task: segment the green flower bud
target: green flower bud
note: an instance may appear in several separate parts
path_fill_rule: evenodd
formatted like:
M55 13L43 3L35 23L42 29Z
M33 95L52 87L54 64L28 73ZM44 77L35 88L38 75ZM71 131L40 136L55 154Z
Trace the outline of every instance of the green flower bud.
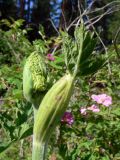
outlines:
M73 85L74 79L72 75L69 74L64 76L54 84L44 97L42 101L38 110L34 125L34 129L33 144L33 155L32 159L35 160L44 160L45 154L45 150L43 150L43 147L47 147L45 146L49 139L53 131L60 120L66 109L69 103L70 99L73 89Z
M35 105L35 106L37 105L38 107L39 103L39 102L41 98L41 96L42 98L47 87L47 78L45 62L44 58L38 53L37 52L33 52L28 58L26 61L26 63L24 67L23 76L23 91L24 95L27 100L28 101Z

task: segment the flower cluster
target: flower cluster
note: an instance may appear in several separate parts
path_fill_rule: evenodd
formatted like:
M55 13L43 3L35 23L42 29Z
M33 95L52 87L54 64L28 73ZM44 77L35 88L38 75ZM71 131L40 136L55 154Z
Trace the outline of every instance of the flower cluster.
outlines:
M93 101L97 102L97 104L101 104L107 107L109 107L112 103L112 97L109 96L105 94L101 94L97 95L93 94L91 97ZM93 112L99 112L100 110L100 109L97 105L93 104L92 106L88 107L84 108L86 107L82 107L80 110L80 112L82 115L86 115L87 114L87 110L88 112L89 110Z
M112 103L112 97L109 96L105 94L101 94L97 95L93 94L91 97L93 101L97 102L97 104L101 104L107 107L109 107ZM87 113L87 112L91 111L95 113L100 112L100 109L98 105L94 104L90 105L92 106L86 107L82 107L80 108L80 112L82 115L86 115ZM71 112L65 112L61 120L61 122L69 125L72 125L74 121L74 118Z
M99 107L93 104L92 106L87 108L87 109L92 111L95 112L99 112L100 111Z
M54 61L55 59L55 57L51 54L47 54L47 59L51 61Z
M91 98L96 102L99 104L102 104L107 107L111 105L112 103L112 98L109 96L105 94L101 94L97 95L92 95Z
M71 112L65 112L61 120L61 122L65 123L69 125L72 125L74 121L74 120L73 116Z
M82 107L80 110L80 112L82 115L86 115L87 113L87 111L98 112L100 111L99 107L94 104L91 106L86 108Z

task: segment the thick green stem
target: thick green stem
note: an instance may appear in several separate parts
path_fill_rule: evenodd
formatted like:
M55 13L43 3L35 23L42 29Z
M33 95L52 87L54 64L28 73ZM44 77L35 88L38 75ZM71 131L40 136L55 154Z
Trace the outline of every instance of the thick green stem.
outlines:
M47 148L47 143L38 141L38 139L37 141L34 134L33 136L33 143L32 156L32 160L45 160L45 155ZM32 105L34 112L34 122L36 117L37 116L38 108L37 108L33 105Z
M46 143L37 141L33 136L33 145L32 156L32 160L45 160L45 152L46 154L47 144Z
M34 122L37 114L38 109L32 104L34 115Z

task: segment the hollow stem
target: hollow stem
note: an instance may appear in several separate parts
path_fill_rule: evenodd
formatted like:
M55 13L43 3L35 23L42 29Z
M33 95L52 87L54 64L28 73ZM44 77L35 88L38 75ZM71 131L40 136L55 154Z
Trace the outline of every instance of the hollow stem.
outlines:
M45 160L45 158L47 147L47 143L43 142L41 142L37 141L33 136L33 143L32 156L32 160Z

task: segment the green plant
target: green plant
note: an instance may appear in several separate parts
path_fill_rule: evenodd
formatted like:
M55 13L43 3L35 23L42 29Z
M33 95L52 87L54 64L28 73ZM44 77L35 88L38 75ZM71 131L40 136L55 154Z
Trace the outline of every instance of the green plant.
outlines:
M23 91L24 95L27 100L28 101L32 103L34 110L35 113L38 108L40 103L40 102L42 99L42 98L44 95L47 88L47 75L46 70L45 61L42 55L41 55L37 52L33 52L28 58L25 65L23 73Z
M39 107L36 119L35 118L34 129L33 148L33 160L38 159L45 159L45 153L47 145L48 142L51 135L51 134L55 128L57 123L60 121L61 117L65 111L70 99L73 86L74 79L72 75L68 74L63 77L53 85L53 86L47 93L43 99Z
M43 64L43 74L39 75L47 77L44 82L46 90L44 93L40 89L36 94L31 93L33 99L35 95L39 95L38 97L43 93L43 100L38 110L39 114L35 122L37 127L37 133L41 135L33 143L37 141L39 145L43 146L43 151L37 153L41 155L47 151L46 159L56 158L59 160L95 159L119 159L120 155L119 150L120 146L119 141L119 134L120 130L119 123L120 112L119 107L119 102L120 94L119 96L120 85L119 76L120 78L119 69L119 60L116 56L113 46L108 47L108 54L110 54L109 62L110 70L108 70L108 66L104 65L105 59L104 60L105 55L97 52L94 49L97 39L94 37L92 32L87 31L85 27L81 26L82 27L77 27L73 38L66 32L62 32L58 38L47 39L44 34L43 29L39 32L42 36L42 40L37 40L30 44L28 43L25 35L19 27L15 29L12 27L7 32L1 30L0 32L2 36L0 43L2 49L0 59L1 64L0 73L0 93L2 96L0 100L1 105L0 124L1 139L0 144L0 159L24 159L28 160L31 159L31 144L32 138L28 136L33 135L33 109L30 102L26 102L22 94L22 72L26 61L28 64L29 54L30 58L34 53L41 56L44 63L41 63L41 59L37 64ZM54 86L59 83L59 79L70 74L73 78L75 76L71 100L70 98L68 106L61 102L58 106L58 109L55 108L55 102L50 99L54 99L55 93L60 92L60 94L66 91L66 87L62 90L54 89L53 95L51 92ZM90 110L86 110L86 115L81 114L81 108L88 108L94 103L91 99L91 94L100 94L102 93L106 93L112 96L113 104L109 107L99 106L100 112L93 112ZM68 123L69 117L64 117L60 123L60 118L63 113L59 109L63 107L62 111L67 109L67 113L71 113L73 118L72 123ZM6 42L6 34L12 47L20 57L20 64L17 60L9 48ZM59 48L52 50L50 45L54 41ZM49 150L44 149L44 145L39 143L45 135L44 142ZM51 115L48 109L43 107L52 101L52 105L48 108L51 110ZM45 122L49 121L51 123L41 123L45 116ZM11 39L13 32L14 32L16 39ZM59 121L57 116L53 117L58 113L60 114ZM80 61L77 68L77 64L79 54ZM23 149L23 155L18 155ZM42 133L42 126L44 129L44 136ZM48 93L52 94L49 100ZM50 124L54 125L50 129ZM4 58L3 54L8 57ZM36 64L40 71L42 71ZM52 113L53 110L57 112ZM27 76L26 78L26 84L27 82ZM58 124L58 127L54 127Z
M85 28L83 24L82 23L80 27L76 27L74 35L75 36L75 40L66 33L62 33L63 38L63 53L65 57L66 71L67 69L68 74L62 78L52 86L52 87L47 93L44 97L39 107L35 117L34 127L33 142L33 160L45 159L46 146L51 135L50 131L52 132L55 128L58 122L62 116L66 109L70 99L73 88L74 87L72 87L77 76L92 74L102 67L105 61L105 60L99 58L99 60L94 58L92 54L95 46L94 44L95 42L93 38L93 35L88 32ZM26 85L29 80L27 74L28 76L30 71L26 70L24 75L25 79L24 84L24 93L30 89L30 91L32 87L35 94L34 82L37 81L36 77L31 79L29 84L27 87ZM54 61L54 59L49 55L50 60ZM30 99L32 100L34 95L30 95ZM41 95L41 91L38 91L38 95L36 96ZM61 99L56 100L59 95ZM41 85L41 82L38 87L38 89ZM42 87L44 87L44 85L42 82ZM63 94L67 94L64 97ZM39 67L39 66L36 66L36 68ZM32 68L31 71L33 71ZM31 61L33 60L32 58ZM38 68L37 71L39 70ZM39 81L41 80L40 78ZM27 92L30 93L32 92Z
M33 48L31 44L26 37L27 31L30 28L26 29L22 29L22 27L24 20L20 19L16 21L15 22L12 18L11 20L4 19L0 21L0 25L6 25L9 29L6 31L0 29L0 49L1 47L0 56L0 60L3 64L4 63L10 64L15 62L15 63L19 64L23 58L24 57L29 55L33 50Z

